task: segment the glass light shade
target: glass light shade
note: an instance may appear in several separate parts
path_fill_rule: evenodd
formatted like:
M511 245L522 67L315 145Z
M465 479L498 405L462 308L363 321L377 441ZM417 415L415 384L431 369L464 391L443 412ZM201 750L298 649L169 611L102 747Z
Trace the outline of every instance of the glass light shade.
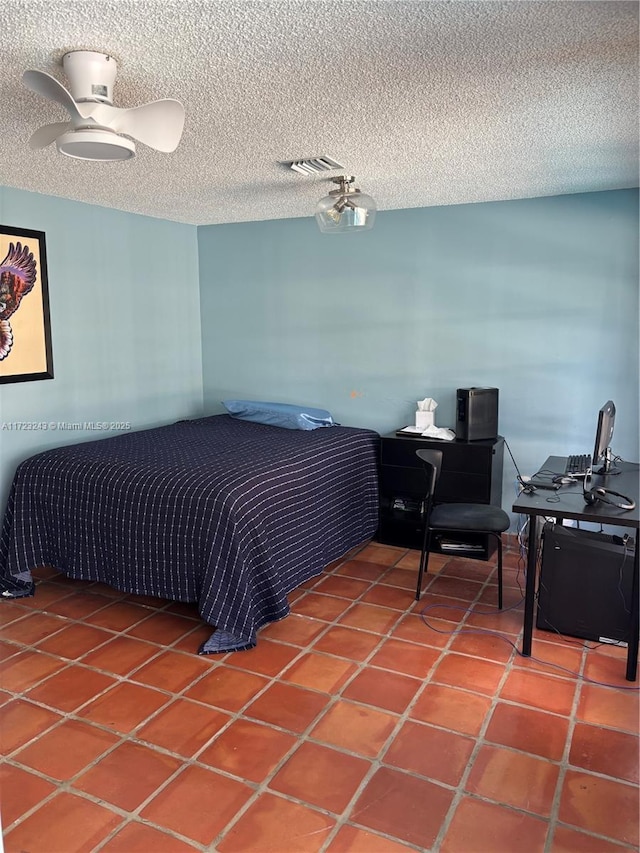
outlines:
M349 192L334 191L318 202L315 215L320 230L324 233L342 233L368 230L373 227L376 213L376 204L373 198L355 189Z

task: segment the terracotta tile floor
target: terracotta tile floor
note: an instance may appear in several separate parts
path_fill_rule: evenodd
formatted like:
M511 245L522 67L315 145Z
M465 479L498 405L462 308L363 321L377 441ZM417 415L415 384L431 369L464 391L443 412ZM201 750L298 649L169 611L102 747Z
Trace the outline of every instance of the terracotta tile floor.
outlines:
M638 689L624 679L626 651L535 631L534 659L524 659L516 653L522 622L520 559L515 548L505 554L505 612L496 612L495 567L488 563L432 556L426 593L419 605L412 599L419 553L370 542L291 594L291 616L262 630L256 650L201 658L195 652L209 632L192 607L122 594L98 584L74 583L50 571L40 570L35 598L0 602L0 683L1 801L5 853L176 853L195 850L222 853L398 853L406 850L451 853L618 853L639 850Z

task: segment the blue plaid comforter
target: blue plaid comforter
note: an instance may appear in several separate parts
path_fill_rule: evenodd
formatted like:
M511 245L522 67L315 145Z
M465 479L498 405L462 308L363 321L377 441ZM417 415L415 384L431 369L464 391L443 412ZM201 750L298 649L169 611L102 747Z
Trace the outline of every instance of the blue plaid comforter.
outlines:
M200 649L203 653L253 647L259 627L288 614L287 594L351 548L374 536L378 514L377 459L379 436L370 430L336 426L307 431L290 430L242 421L219 415L50 450L25 460L15 473L0 538L0 576L15 576L39 566L51 566L76 579L101 581L127 593L156 596L184 602L197 602L202 619L218 629Z

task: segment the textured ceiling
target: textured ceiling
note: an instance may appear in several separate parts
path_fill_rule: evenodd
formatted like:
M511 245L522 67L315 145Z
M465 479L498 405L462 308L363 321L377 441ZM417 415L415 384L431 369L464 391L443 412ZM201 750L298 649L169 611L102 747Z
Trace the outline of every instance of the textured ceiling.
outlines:
M297 175L281 162L324 154L343 164L362 190L374 196L381 210L521 198L638 186L638 4L634 2L524 2L413 2L382 0L1 0L0 11L0 184L182 222L202 224L310 216L318 199L332 188L326 178ZM66 119L65 110L22 87L22 71L32 68L49 72L66 84L61 65L62 53L75 48L102 50L119 61L113 104L125 108L163 97L178 98L186 108L185 131L177 151L165 155L138 144L136 158L130 162L95 163L72 160L56 153L55 144L38 151L29 150L28 139L40 125Z

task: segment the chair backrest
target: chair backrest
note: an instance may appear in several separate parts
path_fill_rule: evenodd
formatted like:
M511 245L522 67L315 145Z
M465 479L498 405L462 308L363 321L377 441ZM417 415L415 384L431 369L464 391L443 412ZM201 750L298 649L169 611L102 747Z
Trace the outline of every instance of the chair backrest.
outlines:
M425 470L426 478L426 498L429 502L433 497L440 473L442 462L442 451L438 450L424 449L420 449L415 451L417 456L422 462Z

